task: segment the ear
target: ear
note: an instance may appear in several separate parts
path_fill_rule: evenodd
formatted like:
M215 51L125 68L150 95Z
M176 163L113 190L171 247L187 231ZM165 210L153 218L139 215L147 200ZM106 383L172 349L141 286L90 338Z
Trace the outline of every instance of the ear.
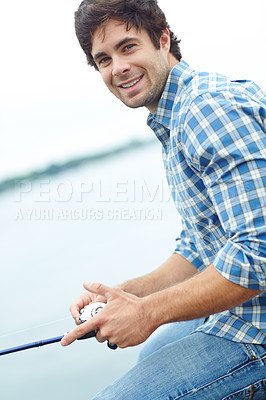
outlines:
M162 36L161 34L160 41L161 49L166 50L168 53L170 50L170 33L168 29L167 28L162 31Z

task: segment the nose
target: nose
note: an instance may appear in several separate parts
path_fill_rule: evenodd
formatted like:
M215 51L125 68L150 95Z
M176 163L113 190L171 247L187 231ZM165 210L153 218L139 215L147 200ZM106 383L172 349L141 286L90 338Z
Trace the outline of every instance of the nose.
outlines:
M116 76L120 76L130 71L130 64L124 60L120 59L122 58L116 58L118 59L113 59L113 68L112 73L114 77Z

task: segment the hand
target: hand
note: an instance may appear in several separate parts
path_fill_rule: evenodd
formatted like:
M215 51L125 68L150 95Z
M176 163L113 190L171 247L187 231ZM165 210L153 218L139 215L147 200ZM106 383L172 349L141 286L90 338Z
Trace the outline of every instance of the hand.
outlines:
M83 293L72 303L70 307L70 311L74 320L75 320L76 325L80 325L79 316L80 318L80 310L84 308L87 304L88 305L93 302L101 302L106 303L106 298L105 298L101 296L97 296L97 294L88 291ZM83 286L86 290L89 282L84 282Z
M84 286L89 291L89 295L93 294L97 296L103 296L107 301L107 306L91 319L75 328L64 337L61 342L62 346L67 346L80 337L93 330L98 330L97 339L103 341L108 339L110 343L116 344L119 348L124 348L137 345L145 341L157 327L152 318L153 309L145 297L141 298L125 292L118 288L113 288L99 284L86 284L85 282ZM79 299L79 307L82 301L84 294Z

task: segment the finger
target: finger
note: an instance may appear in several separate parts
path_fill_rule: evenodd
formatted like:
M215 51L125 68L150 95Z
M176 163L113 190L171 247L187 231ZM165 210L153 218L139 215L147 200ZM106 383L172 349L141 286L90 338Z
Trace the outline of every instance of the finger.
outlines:
M91 303L95 302L99 302L106 303L106 298L104 296L98 295L94 293L90 293L90 295L92 299ZM86 281L83 283L83 287L87 290L89 290L88 288L90 284L88 281Z
M76 323L79 323L80 310L86 306L87 305L91 303L92 299L92 296L89 293L85 292L76 300L72 303L70 307L70 311Z
M107 301L107 300L104 296L98 295L95 300L95 302L97 302L106 303Z
M112 288L104 285L100 283L96 283L84 282L83 286L88 290L91 292L104 297L108 300L118 289L116 288Z
M108 339L103 337L102 338L100 331L98 331L96 335L96 338L98 342L102 343L106 341Z
M61 341L61 345L63 346L67 346L74 342L75 340L80 338L89 332L97 330L97 318L94 317L94 318L78 326L64 336Z

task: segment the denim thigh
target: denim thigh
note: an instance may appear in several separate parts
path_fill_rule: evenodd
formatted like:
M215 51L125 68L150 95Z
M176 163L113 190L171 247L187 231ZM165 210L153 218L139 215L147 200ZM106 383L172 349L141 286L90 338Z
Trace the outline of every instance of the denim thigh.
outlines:
M146 357L150 355L164 346L173 342L175 342L189 335L200 326L204 324L205 318L201 318L196 320L176 322L165 325L161 327L151 335L151 337L145 342L144 346L139 355L139 360L137 361L141 361Z
M200 332L196 332L175 342L166 345L141 361L131 370L96 396L94 400L176 400L180 399L191 400L229 400L234 399L239 400L246 399L261 400L266 399L266 350L263 346L238 343Z

